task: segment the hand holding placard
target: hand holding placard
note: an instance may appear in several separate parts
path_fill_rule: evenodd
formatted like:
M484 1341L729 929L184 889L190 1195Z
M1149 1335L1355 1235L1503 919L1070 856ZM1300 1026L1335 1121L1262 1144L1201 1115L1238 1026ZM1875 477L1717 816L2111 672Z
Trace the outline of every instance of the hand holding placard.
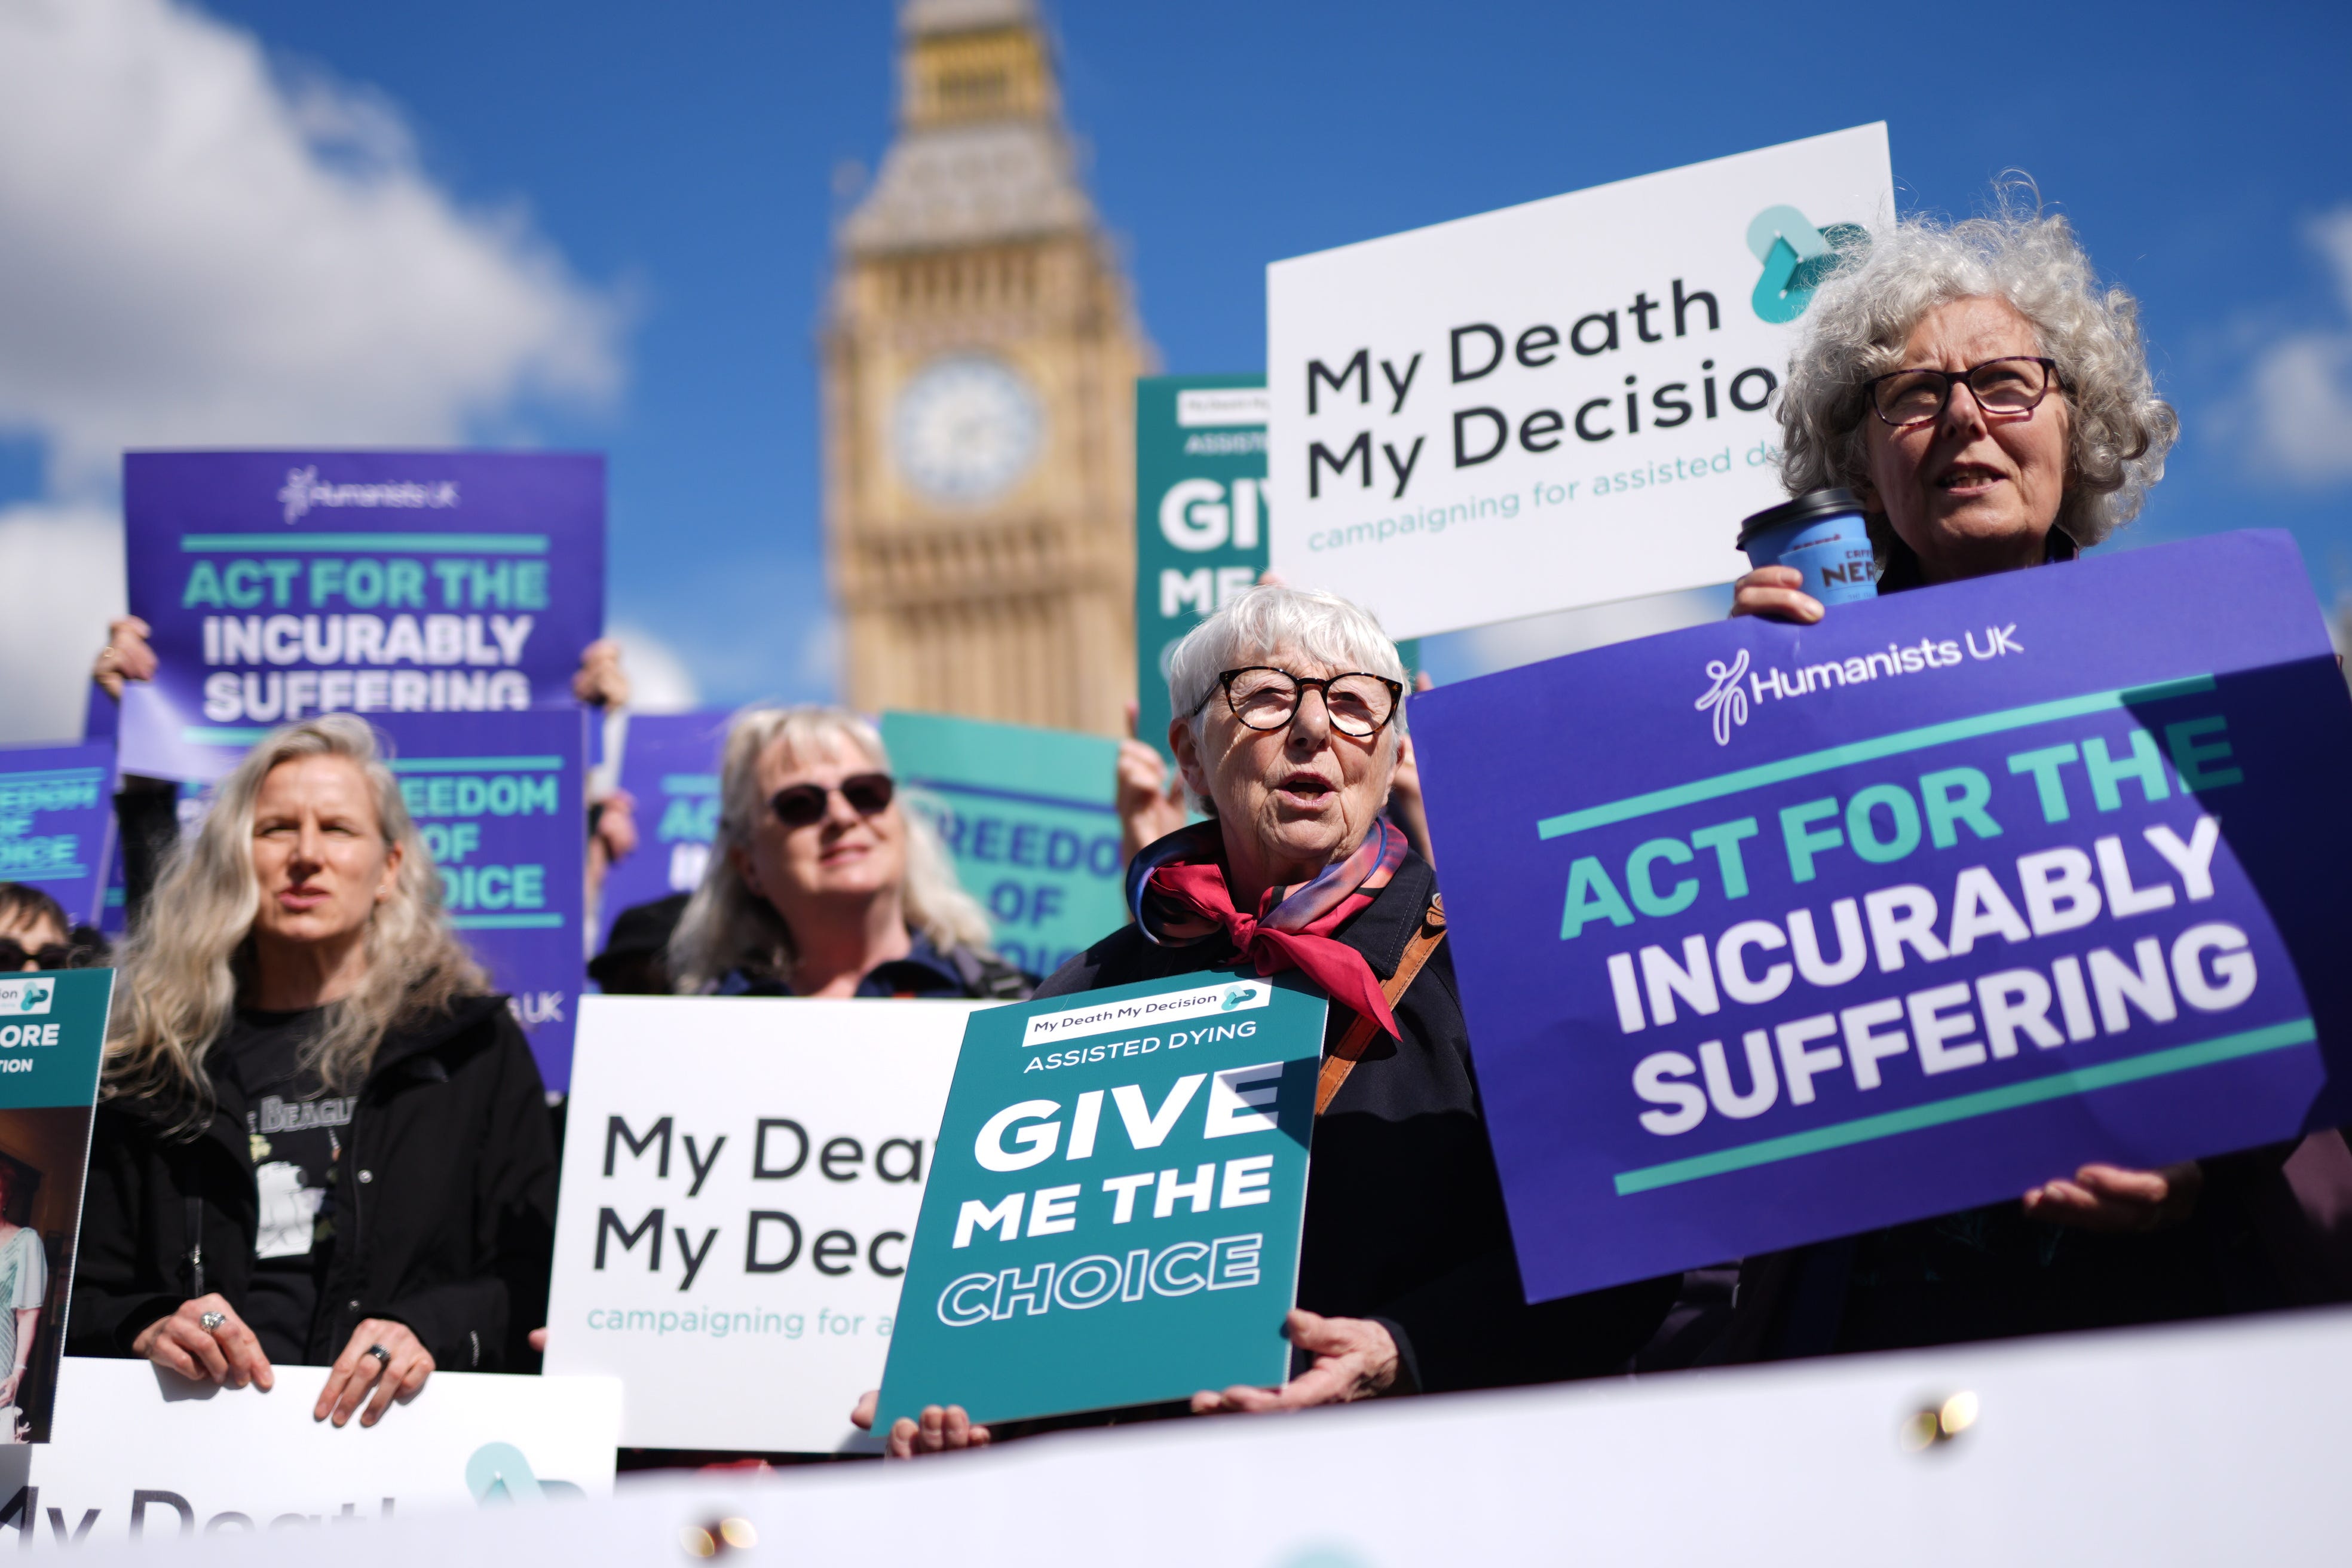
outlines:
M1438 834L1445 837L1458 964L1528 1289L1537 1299L2034 1193L2040 1216L2108 1229L2163 1225L2194 1202L2196 1177L2172 1163L2285 1138L2340 1112L2345 1077L2331 1069L2352 1010L2336 960L2344 917L2307 872L2352 856L2339 815L2305 798L2309 783L2352 772L2352 726L2308 582L2284 540L2230 535L1847 605L1812 627L1742 618L1459 684L1431 694L1415 714ZM1536 748L1521 769L1487 766L1493 734L1511 730Z

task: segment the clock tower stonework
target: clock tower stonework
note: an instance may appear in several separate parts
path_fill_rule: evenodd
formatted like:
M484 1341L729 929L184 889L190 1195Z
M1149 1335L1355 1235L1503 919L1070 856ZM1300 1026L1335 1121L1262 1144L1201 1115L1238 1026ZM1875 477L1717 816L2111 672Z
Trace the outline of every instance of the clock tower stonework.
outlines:
M845 622L849 701L866 712L895 707L1116 734L1133 686L1133 382L1154 363L1110 244L1079 181L1060 109L1049 46L1032 0L908 0L902 5L899 128L870 190L843 225L823 344L826 527L832 584Z

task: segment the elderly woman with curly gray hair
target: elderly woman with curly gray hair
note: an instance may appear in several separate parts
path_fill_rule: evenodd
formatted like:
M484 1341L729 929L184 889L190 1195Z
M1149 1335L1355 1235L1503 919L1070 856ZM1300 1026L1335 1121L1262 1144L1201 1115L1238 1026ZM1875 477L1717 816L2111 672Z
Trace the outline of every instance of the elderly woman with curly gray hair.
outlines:
M1817 295L1780 405L1783 482L1791 493L1844 486L1863 502L1885 593L2069 561L2132 519L2161 473L2179 420L2153 387L2131 295L2101 282L2063 217L2006 210L1958 224L1911 219L1845 260ZM2326 1295L2324 1260L2290 1257L2303 1241L2280 1148L2147 1172L2088 1164L2008 1203L1745 1262L1727 1359L1889 1348L2196 1316ZM1787 566L1763 566L1738 581L1733 612L1814 623L1827 612ZM2332 1132L2294 1152L2308 1176L2352 1167L2340 1138Z

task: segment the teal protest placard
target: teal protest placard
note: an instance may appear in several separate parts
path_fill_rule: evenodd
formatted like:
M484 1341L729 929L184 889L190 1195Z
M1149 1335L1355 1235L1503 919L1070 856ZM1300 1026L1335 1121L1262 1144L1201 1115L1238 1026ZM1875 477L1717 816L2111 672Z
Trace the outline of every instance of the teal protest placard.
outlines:
M1171 716L1167 690L1167 658L1177 643L1215 608L1257 581L1267 563L1263 497L1266 472L1267 397L1262 375L1150 376L1137 381L1136 590L1138 736L1168 755L1167 731Z
M1116 742L1097 736L926 714L890 711L883 716L881 731L909 808L924 815L944 840L964 887L987 906L999 952L1007 961L1041 977L1124 923L1119 828L1115 808Z
M14 973L0 977L0 1369L18 1369L0 1382L0 1443L48 1442L81 1208L89 1139L114 977L112 970Z
M1258 581L1268 566L1266 505L1268 397L1262 374L1140 377L1137 384L1136 616L1138 736L1173 762L1166 739L1171 714L1167 685L1169 658L1178 642L1213 611ZM1397 645L1408 671L1418 663L1417 641Z
M1160 1403L1236 1384L1277 1384L1286 1376L1290 1351L1279 1330L1294 1299L1326 1001L1294 973L1264 979L1215 971L975 1012L968 1022L908 1259L879 1404L883 1425L930 1405L960 1404L982 1422Z

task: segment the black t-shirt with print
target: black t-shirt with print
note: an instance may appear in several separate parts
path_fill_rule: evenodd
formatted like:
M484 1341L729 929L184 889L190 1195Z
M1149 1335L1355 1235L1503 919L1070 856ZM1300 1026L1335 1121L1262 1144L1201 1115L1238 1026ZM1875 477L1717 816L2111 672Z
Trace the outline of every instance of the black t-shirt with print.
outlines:
M275 1013L241 1008L221 1047L226 1066L245 1093L250 1144L260 1199L255 1268L247 1317L265 1352L274 1364L303 1363L332 1247L331 1194L356 1097L328 1096L316 1070L300 1065L301 1049L320 1027L322 1009Z

